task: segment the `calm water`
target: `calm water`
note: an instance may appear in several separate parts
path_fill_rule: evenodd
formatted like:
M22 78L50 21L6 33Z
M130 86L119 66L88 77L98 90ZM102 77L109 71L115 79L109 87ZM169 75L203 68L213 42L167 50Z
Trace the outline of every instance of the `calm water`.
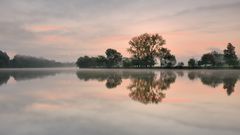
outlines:
M170 135L201 135L205 134L214 135L240 135L240 71L228 71L220 70L216 71L212 70L191 71L147 70L87 70L65 69L31 69L23 70L0 70L0 135L161 135L159 134Z

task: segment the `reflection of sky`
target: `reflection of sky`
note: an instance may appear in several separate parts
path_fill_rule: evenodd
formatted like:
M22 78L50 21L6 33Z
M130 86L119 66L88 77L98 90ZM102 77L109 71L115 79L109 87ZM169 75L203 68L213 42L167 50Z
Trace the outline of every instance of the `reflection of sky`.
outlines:
M91 81L85 82L78 79L74 72L65 74L59 74L55 76L49 76L41 79L27 80L14 83L9 83L0 87L1 94L0 95L0 134L9 135L28 135L32 134L41 135L51 135L66 134L70 135L81 134L89 135L96 134L100 135L113 134L140 134L144 135L149 133L154 134L218 134L222 135L229 134L237 135L240 131L239 127L240 121L238 115L240 111L239 96L239 81L235 88L235 92L231 96L227 96L226 92L221 86L214 88L204 85L198 80L190 81L185 73L184 77L177 77L176 82L169 87L171 88L165 91L166 97L163 102L156 105L152 104L147 105L134 101L129 98L129 91L125 88L131 83L129 79L123 80L122 84L114 89L106 89L105 82Z

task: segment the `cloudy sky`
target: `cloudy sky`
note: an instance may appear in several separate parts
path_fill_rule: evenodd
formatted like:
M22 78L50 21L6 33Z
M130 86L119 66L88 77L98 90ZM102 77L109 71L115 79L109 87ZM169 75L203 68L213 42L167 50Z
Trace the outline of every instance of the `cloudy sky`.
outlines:
M179 60L184 61L191 57L198 57L204 52L215 50L220 50L224 49L227 43L230 42L237 46L238 51L240 54L240 0L147 0L0 0L0 50L6 51L11 56L18 54L32 55L39 57L45 57L62 61L75 61L79 56L86 55L90 55L95 56L104 53L107 48L113 48L118 50L126 56L129 56L125 49L129 47L128 42L132 37L145 33L158 33L164 37L167 42L166 46L176 55Z

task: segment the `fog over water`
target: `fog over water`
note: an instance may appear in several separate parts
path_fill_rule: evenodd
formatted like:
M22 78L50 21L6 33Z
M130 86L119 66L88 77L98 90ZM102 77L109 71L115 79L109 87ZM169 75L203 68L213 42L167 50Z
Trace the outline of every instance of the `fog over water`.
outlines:
M238 135L240 132L240 119L238 115L240 111L240 71L234 70L229 71L221 70L138 70L131 69L129 70L80 69L26 69L16 70L0 70L0 135L7 135L77 135L81 134L88 135L142 135L151 134L155 135L164 134L195 134L200 135L204 134L219 135Z

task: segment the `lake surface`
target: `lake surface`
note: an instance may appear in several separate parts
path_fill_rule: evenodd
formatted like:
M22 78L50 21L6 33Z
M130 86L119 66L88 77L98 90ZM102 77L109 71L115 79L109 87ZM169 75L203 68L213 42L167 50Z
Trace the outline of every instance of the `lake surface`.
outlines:
M201 135L205 134L212 135L240 135L240 71L234 70L230 71L220 70L199 70L195 71L173 70L90 70L64 69L24 69L16 70L0 70L0 135L161 135Z

